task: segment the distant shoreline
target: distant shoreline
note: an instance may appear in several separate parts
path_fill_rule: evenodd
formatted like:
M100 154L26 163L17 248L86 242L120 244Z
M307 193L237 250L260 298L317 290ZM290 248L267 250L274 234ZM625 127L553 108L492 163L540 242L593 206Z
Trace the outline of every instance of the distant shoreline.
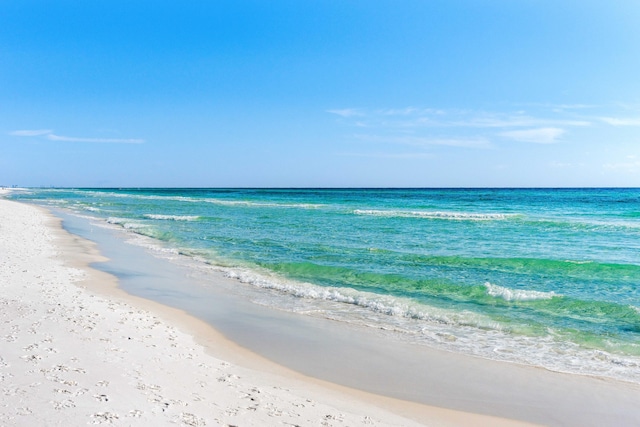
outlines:
M640 187L619 186L615 187L610 186L594 187L589 186L585 187L578 186L574 187L557 187L553 186L545 187L534 186L528 187L513 187L509 186L501 187L468 187L464 186L458 187L241 187L212 187L208 186L204 187L159 187L151 186L147 187L131 186L108 186L104 187L82 186L74 186L70 187L58 186L26 187L4 187L4 189L22 190L35 189L75 189L90 190L94 189L99 190L160 190L164 189L171 190L275 190L410 190L512 190L618 190L623 190L627 189L632 190L640 189Z

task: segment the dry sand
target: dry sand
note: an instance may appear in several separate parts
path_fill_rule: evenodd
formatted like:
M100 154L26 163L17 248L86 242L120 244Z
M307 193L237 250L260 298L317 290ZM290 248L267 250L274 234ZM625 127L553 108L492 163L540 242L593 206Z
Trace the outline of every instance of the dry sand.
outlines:
M115 277L87 267L88 263L100 259L92 244L62 230L60 221L38 207L0 199L0 413L0 425L23 426L109 424L117 425L254 426L296 425L300 426L417 425L449 426L456 425L526 425L520 422L415 404L369 394L307 378L267 361L227 340L207 325L177 310L131 296L118 289ZM233 354L234 365L210 354L213 347L216 355Z

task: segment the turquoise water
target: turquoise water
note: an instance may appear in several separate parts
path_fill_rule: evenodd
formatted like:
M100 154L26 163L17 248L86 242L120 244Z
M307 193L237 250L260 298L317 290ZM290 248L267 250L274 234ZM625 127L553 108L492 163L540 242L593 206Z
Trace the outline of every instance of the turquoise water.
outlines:
M278 189L34 189L13 194L11 198L60 207L146 238L146 245L187 255L198 263L238 279L238 286L250 286L263 292L259 302L288 310L395 331L402 339L490 358L530 364L563 371L607 376L640 382L640 189L384 189L296 190Z

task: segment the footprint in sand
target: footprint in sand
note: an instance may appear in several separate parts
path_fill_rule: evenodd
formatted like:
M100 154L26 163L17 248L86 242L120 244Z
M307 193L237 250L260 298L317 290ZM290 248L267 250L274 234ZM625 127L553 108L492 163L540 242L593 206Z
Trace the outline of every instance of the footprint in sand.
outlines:
M203 426L207 425L204 419L199 417L194 414L190 413L182 413L177 417L177 421L184 425L195 427Z
M75 407L76 406L74 401L69 399L65 399L67 400L59 401L53 401L51 402L56 410L62 410Z
M94 424L109 423L113 423L114 421L119 419L119 415L115 413L107 412L99 412L92 415L94 419L92 423Z
M28 407L19 407L21 408L16 408L16 414L22 416L24 416L29 415L33 413L32 409Z
M130 417L137 418L141 417L142 413L142 411L135 409L134 410L130 410L127 416Z
M107 395L103 394L98 394L100 395L94 395L93 397L97 400L101 402L105 402L109 401L109 397Z

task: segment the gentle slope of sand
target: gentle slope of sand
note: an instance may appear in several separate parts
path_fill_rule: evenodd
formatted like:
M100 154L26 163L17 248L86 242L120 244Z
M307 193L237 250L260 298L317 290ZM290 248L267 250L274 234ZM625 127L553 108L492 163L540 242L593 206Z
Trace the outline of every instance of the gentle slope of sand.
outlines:
M240 426L301 425L349 426L364 425L525 425L514 421L453 411L388 399L308 379L272 364L226 340L205 324L176 310L130 296L117 289L115 278L87 267L88 263L100 258L91 244L63 231L58 220L36 207L0 199L0 391L0 425L79 425L107 423L117 425L236 425ZM228 363L212 356L188 332L206 337L207 346L219 346L218 355L233 351L235 361L246 359L248 368Z

